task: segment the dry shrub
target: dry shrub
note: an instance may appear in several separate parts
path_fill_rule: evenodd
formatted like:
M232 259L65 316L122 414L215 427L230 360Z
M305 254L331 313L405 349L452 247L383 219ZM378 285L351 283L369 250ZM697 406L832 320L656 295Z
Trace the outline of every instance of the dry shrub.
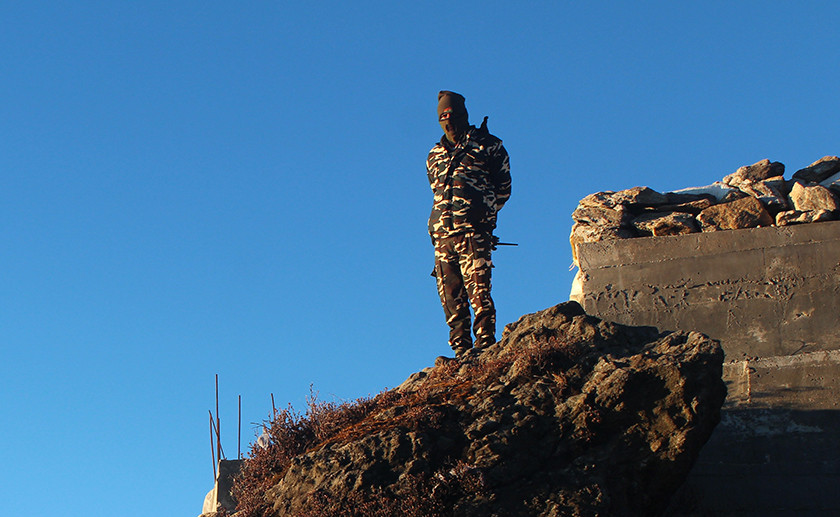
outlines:
M453 361L434 368L416 390L403 393L388 390L372 398L361 398L355 401L338 403L318 401L315 393L310 393L305 414L296 413L291 407L277 412L267 424L270 445L264 449L253 446L234 485L234 495L238 501L238 517L260 517L272 515L271 504L265 500L265 493L282 478L293 458L332 443L348 443L356 439L389 429L400 428L406 431L433 431L440 428L448 410L496 382L509 371L515 361L527 372L532 374L571 367L587 350L549 337L488 357L478 357L467 363ZM320 492L313 493L310 507L298 517L388 517L396 515L411 517L433 517L447 515L457 495L481 493L483 485L480 473L466 465L459 463L432 475L405 476L393 487L371 489L368 493L354 492L337 501ZM562 373L549 375L563 392L570 388L568 379Z
M285 409L277 411L265 427L269 436L269 444L265 449L253 444L249 453L248 460L244 462L239 475L234 483L233 492L238 504L238 517L258 517L270 515L270 505L265 499L265 493L278 481L289 466L292 459L330 440L365 419L377 406L376 399L361 398L353 402L336 403L319 401L315 392L311 391L307 401L306 413L302 415L294 411L291 405Z

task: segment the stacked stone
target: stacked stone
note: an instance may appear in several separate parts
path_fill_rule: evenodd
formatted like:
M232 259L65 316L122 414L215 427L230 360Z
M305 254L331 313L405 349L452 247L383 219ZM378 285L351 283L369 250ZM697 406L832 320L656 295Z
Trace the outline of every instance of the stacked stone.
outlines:
M571 234L571 242L575 252L577 243L648 236L660 236L776 225L780 226L837 219L840 214L840 156L827 156L793 174L792 179L784 180L785 165L765 159L751 165L741 167L721 181L704 187L690 188L662 194L647 187L637 187L616 192L609 191L592 194L582 199L572 215L575 222Z

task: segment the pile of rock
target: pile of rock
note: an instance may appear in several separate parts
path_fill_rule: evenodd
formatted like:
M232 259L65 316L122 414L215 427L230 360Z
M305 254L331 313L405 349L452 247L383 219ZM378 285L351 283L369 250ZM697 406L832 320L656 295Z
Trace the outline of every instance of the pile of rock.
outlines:
M572 215L575 222L571 234L573 251L577 243L647 236L676 235L689 233L816 222L837 219L840 214L840 156L827 156L793 174L792 179L784 180L784 164L765 160L741 168L711 185L680 190L663 194L646 187L638 187L617 192L600 192L584 197Z

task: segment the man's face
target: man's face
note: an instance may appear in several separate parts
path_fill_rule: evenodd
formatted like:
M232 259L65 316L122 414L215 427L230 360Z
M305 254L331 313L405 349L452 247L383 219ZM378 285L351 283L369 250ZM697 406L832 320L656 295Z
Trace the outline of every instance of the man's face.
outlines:
M455 113L451 107L446 107L441 113L439 117L439 122L448 140L452 143L457 143L465 131L468 125L466 118Z

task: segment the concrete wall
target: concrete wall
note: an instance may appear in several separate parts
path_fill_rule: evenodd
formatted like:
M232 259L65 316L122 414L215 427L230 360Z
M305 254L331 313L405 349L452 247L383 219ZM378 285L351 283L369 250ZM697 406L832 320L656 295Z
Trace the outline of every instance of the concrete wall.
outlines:
M203 506L202 513L199 517L215 517L220 506L224 508L228 513L233 513L236 507L236 501L232 494L233 483L235 476L239 473L243 460L227 460L223 459L218 461L217 477L213 489L206 496Z
M840 306L840 221L799 225L579 244L577 252L581 271L578 299L589 314L620 323L655 326L664 330L697 330L721 341L727 358L723 373L729 392L721 423L702 452L684 488L673 503L669 515L812 516L840 515L840 416L840 334L837 330Z

